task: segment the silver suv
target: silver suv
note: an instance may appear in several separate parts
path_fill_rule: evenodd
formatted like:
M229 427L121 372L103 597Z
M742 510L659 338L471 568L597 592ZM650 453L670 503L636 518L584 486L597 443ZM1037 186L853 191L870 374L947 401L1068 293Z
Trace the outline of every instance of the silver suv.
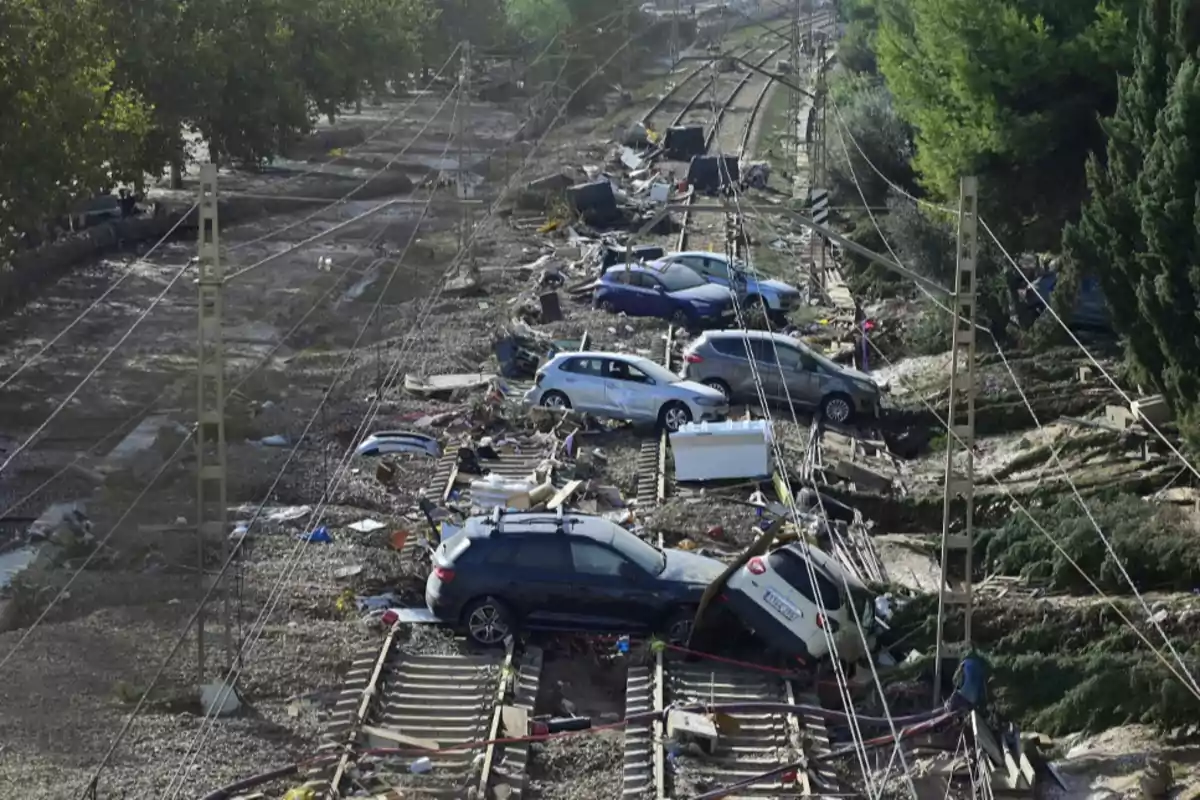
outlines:
M720 391L732 402L758 402L758 397L750 357L756 362L764 393L768 401L786 404L789 398L794 405L819 409L829 421L841 424L850 422L858 416L878 416L882 389L869 375L834 363L798 340L782 334L763 331L724 330L707 332L695 339L685 352L683 375L688 379Z

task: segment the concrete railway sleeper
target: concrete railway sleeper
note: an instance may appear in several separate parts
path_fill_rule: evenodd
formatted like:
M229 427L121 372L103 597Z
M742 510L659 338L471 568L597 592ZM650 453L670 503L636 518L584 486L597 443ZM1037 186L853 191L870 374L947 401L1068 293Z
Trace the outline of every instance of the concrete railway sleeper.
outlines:
M494 788L503 784L508 797L519 798L524 788L527 743L496 744L503 734L500 709L506 703L532 711L541 675L541 651L530 647L517 658L511 645L506 650L487 653L428 654L407 651L392 632L380 650L363 652L353 661L340 696L323 734L322 758L306 775L323 798L341 798L364 788L376 793L401 785L426 797L461 798L491 797ZM458 748L473 741L489 744ZM508 736L523 736L525 731L509 732Z
M703 756L692 756L676 742L661 736L655 748L656 771L661 772L663 785L656 790L656 798L686 796L747 780L800 757L803 745L799 721L795 715L773 712L748 712L728 715L732 723L720 736L715 753ZM690 661L668 655L663 657L661 671L663 686L660 702L671 705L765 702L794 703L792 682L771 674L750 669ZM756 782L736 794L743 798L773 798L798 794L797 784L776 776Z

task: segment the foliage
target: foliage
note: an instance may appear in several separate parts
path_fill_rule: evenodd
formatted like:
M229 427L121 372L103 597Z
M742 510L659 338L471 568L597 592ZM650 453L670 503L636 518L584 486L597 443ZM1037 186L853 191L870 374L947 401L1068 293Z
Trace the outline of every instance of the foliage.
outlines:
M1198 701L1107 604L1075 606L1032 605L981 600L973 616L973 643L992 665L991 690L999 714L1029 729L1056 736L1079 731L1090 733L1125 724L1138 723L1166 729L1191 723L1200 711ZM892 621L894 634L920 653L932 653L936 640L937 597L923 595L902 607ZM1195 623L1176 613L1162 622L1163 630L1177 644L1195 640ZM1115 600L1124 615L1135 621L1144 614L1134 603ZM924 658L908 669L932 677L932 658ZM961 613L950 611L946 622L956 630L961 623ZM1196 646L1189 651L1180 646L1181 656L1194 663Z
M889 191L889 184L879 173L907 189L913 185L913 174L909 164L912 157L912 131L895 110L890 93L880 81L863 75L841 73L832 83L829 94L835 105L835 115L831 128L838 132L845 145L829 146L830 188L840 204L856 205L863 202L870 206L883 206ZM844 127L850 141L840 135Z
M877 72L877 63L874 51L873 36L879 25L877 9L875 0L844 0L840 4L840 19L845 24L844 34L838 44L837 56L839 63L852 72L873 74Z
M1049 534L1048 539L1025 514L1014 514L1002 527L980 532L979 547L984 554L983 571L1022 576L1048 583L1050 588L1088 595L1095 591L1071 564L1067 555L1107 594L1130 594L1130 588L1086 513L1071 496L1046 509L1034 512L1038 522ZM1200 585L1200 555L1193 545L1193 534L1172 509L1162 509L1134 496L1123 495L1089 502L1089 510L1139 591L1171 590L1190 591ZM1066 556L1054 544L1060 545Z
M585 0L507 0L509 26L538 51L545 50L544 64L533 76L544 81L560 81L566 91L579 91L573 101L574 106L586 105L607 89L610 81L619 77L643 48L636 45L637 26L646 24L639 16L639 3L634 0L619 0L613 3L601 4ZM597 73L598 66L607 61L609 67Z
M878 63L903 117L917 130L915 166L928 190L944 200L957 196L960 175L975 174L981 177L982 212L996 227L1025 234L1028 246L1038 248L1056 240L1062 224L1078 205L1084 185L1084 155L1088 147L1102 141L1095 113L1111 110L1115 98L1112 74L1128 63L1130 44L1126 11L1109 0L878 0L881 23L875 38Z
M1198 310L1200 243L1198 237L1200 164L1200 65L1195 54L1200 43L1200 8L1184 0L1155 0L1146 3L1139 24L1134 72L1120 81L1118 109L1103 123L1108 136L1105 160L1093 155L1088 165L1089 200L1077 225L1069 226L1064 232L1069 271L1075 279L1087 272L1097 277L1108 301L1115 329L1123 335L1130 360L1143 381L1162 393L1179 417L1193 411L1200 388L1200 341L1184 332L1194 330Z
M414 67L436 11L429 0L146 0L132 3L123 0L14 0L0 4L0 143L0 230L7 238L36 229L37 223L116 183L141 183L145 173L159 174L166 165L182 166L187 131L204 136L214 160L258 164L273 157L289 139L310 129L317 113L331 118L370 91L378 92Z
M137 145L149 125L148 111L139 93L114 85L114 64L107 50L104 34L108 20L104 7L93 0L8 0L0 5L0 131L0 244L36 228L48 209L60 209L96 188L127 179L137 172Z

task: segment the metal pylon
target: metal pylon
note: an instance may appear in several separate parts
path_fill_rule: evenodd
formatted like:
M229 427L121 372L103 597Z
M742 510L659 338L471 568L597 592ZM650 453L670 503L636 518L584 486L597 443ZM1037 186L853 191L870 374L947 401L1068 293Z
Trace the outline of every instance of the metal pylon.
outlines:
M961 183L956 281L951 306L955 315L952 328L951 377L947 416L945 483L941 560L941 582L938 607L938 633L936 654L934 700L941 701L942 657L953 651L961 657L970 647L972 636L973 591L974 499L975 373L977 282L977 178L964 176ZM963 609L962 639L956 641L947 640L946 609L948 604ZM964 502L964 516L959 534L954 532L953 505L960 496ZM953 574L961 569L961 578Z

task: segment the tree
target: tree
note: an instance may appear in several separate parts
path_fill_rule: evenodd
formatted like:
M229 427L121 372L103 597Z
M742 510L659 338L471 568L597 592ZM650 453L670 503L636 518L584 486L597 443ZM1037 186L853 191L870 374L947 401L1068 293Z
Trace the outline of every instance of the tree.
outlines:
M1187 0L1150 0L1139 19L1134 73L1120 81L1117 111L1103 123L1108 136L1104 160L1093 154L1088 164L1088 184L1092 194L1077 223L1064 229L1068 276L1063 285L1074 285L1084 273L1095 275L1106 295L1115 329L1124 337L1127 353L1140 378L1160 392L1178 414L1196 407L1200 385L1200 342L1196 337L1200 267L1200 208L1196 199L1200 186L1200 88L1196 53L1200 43L1200 4Z
M107 22L103 7L93 0L4 0L0 8L0 245L11 244L12 238L35 231L41 222L65 210L69 204L137 173L138 145L149 124L149 115L138 94L113 85L114 63L107 51L104 35Z
M896 112L890 92L876 79L854 74L834 81L829 91L838 112L836 116L830 115L835 133L840 137L844 125L849 138L844 149L839 145L829 147L831 187L841 204L856 205L864 201L871 207L883 206L890 191L889 183L881 175L907 189L915 188L910 163L912 156L912 131Z
M1027 232L1026 245L1041 249L1056 243L1063 222L1077 209L1083 194L1085 151L1103 140L1095 115L1109 112L1115 102L1114 71L1127 65L1132 43L1125 8L1107 0L880 0L881 27L875 38L879 68L896 100L898 110L917 132L915 166L925 186L935 195L948 200L957 196L960 175L980 175L982 211L994 224L1013 234Z

